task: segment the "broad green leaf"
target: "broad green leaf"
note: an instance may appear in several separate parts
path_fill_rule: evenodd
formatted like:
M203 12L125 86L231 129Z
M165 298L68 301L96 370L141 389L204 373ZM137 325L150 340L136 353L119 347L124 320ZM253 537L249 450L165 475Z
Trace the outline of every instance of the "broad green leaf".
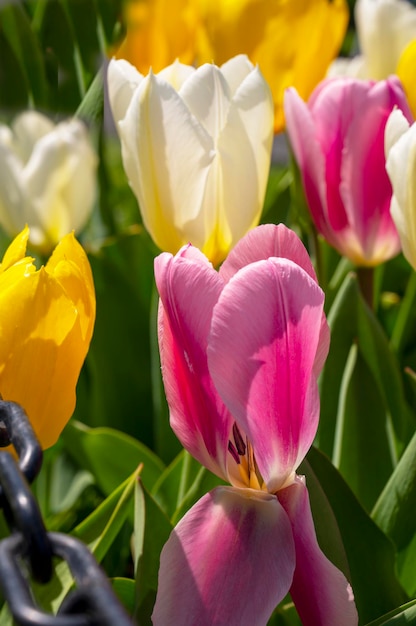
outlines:
M136 593L136 608L134 614L140 624L150 623L150 616L153 608L157 586L160 553L172 530L172 526L167 518L153 498L139 481L137 489L137 501L142 507L144 501L144 540L142 535L143 511L136 505L136 510L140 518L135 526L138 530L138 534L134 537L135 550L140 554L137 564L136 580L137 584Z
M325 456L315 448L311 448L302 469L309 483L308 463L312 469L331 507L337 522L348 562L355 599L360 618L360 623L364 624L375 619L407 601L407 598L395 575L395 552L392 544L363 509L339 473ZM318 507L314 503L314 493L312 489L311 494L311 503L318 535L325 532L327 515L321 515Z
M333 456L338 407L344 372L351 346L355 343L362 358L371 374L386 412L386 418L390 423L388 427L390 438L389 442L392 453L399 455L413 433L414 422L404 397L402 380L397 360L390 347L386 336L378 321L361 296L355 275L349 274L343 284L329 312L328 319L331 330L331 347L321 379L321 416L318 434L319 447L329 456ZM368 417L363 415L363 420Z
M416 500L416 433L407 447L394 471L377 501L372 512L373 519L394 543L398 551L398 568L400 580L409 594L416 594L416 545L415 522Z
M153 282L153 258L141 234L133 234L110 241L96 253L89 256L93 272L97 303L97 313L94 333L80 384L85 386L79 387L75 417L91 426L115 426L149 446L153 446L152 402L150 376L149 320L151 291Z
M100 488L105 495L109 494L141 464L143 464L141 478L146 486L151 489L164 469L164 465L157 456L137 440L121 432L108 428L91 428L72 420L62 434L68 452L80 466L91 472Z
M125 578L117 577L110 580L112 587L115 593L129 614L132 615L134 610L135 592L135 581L131 579Z
M340 399L336 421L337 426L335 438L333 461L366 510L370 511L393 470L395 457L389 446L390 434L387 429L385 408L374 380L356 345L352 345L344 373L340 393Z

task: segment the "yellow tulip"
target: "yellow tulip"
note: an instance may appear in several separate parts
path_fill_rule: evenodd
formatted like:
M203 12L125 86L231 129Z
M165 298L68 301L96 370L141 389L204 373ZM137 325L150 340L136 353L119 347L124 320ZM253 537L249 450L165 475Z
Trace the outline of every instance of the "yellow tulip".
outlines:
M284 127L283 98L286 87L294 86L301 97L307 99L318 82L323 79L330 63L338 53L344 37L348 20L348 8L344 0L244 0L198 0L201 18L207 36L200 46L201 50L197 62L213 60L218 64L239 53L245 53L254 64L258 64L271 89L275 106L275 132Z
M192 63L195 57L195 36L197 28L198 19L192 4L189 0L133 0L125 3L125 19L127 35L122 44L114 56L118 59L126 59L131 63L142 73L147 74L150 68L157 72L169 65L177 58L184 63Z
M151 67L156 72L178 59L182 62L200 65L206 62L213 62L219 65L241 53L246 54L252 63L258 64L271 89L275 105L275 131L283 128L283 93L288 86L295 86L302 99L307 99L315 86L323 78L330 63L338 53L346 30L348 18L348 8L345 0L176 0L172 3L167 0L140 0L127 4L131 15L136 10L136 19L127 16L127 36L116 57L123 58L136 65L140 72L146 74Z
M415 118L416 118L416 39L414 39L405 49L400 57L396 72L401 80L405 90L407 98Z
M4 256L0 269L0 394L3 400L17 402L24 408L43 448L53 445L74 411L76 398L75 389L81 367L87 353L92 335L95 318L95 295L91 270L86 254L72 234L65 236L56 248L46 265L37 270L31 257L25 256L29 233L27 226L13 241Z

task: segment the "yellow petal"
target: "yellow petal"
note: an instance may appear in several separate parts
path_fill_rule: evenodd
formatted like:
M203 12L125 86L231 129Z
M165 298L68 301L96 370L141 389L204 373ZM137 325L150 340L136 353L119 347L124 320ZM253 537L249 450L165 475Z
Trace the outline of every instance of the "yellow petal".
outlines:
M48 447L54 443L73 412L75 405L75 389L79 374L89 346L95 317L95 300L91 272L86 255L72 235L66 237L56 250L47 267L36 271L35 267L22 263L13 252L20 248L24 255L20 234L12 244L4 258L14 256L17 262L0 273L0 393L3 399L17 402L23 406L43 447Z
M26 226L19 235L18 234L9 246L4 255L2 262L0 266L0 272L3 272L16 263L20 261L25 257L26 251L29 235L29 230L27 226ZM33 259L29 259L30 263Z
M184 63L192 63L195 55L194 46L197 18L195 11L189 0L133 0L125 4L125 18L127 33L124 41L116 54L116 58L129 60L140 72L147 74L150 67L156 72L171 64L177 57Z
M406 94L409 103L413 114L416 118L416 38L406 47L399 60L397 68L397 73L403 84Z
M246 53L253 63L258 63L263 74L270 86L275 104L275 130L281 130L283 126L283 93L288 86L295 86L302 99L307 99L315 86L324 76L330 63L338 53L344 37L348 19L348 9L345 0L246 0L198 0L201 14L201 20L206 30L206 37L200 41L200 55L197 62L212 61L219 64L240 53Z

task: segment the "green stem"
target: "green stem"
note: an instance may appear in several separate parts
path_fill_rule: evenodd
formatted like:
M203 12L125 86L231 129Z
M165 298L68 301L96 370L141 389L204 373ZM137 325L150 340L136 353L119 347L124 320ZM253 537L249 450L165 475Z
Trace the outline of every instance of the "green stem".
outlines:
M361 292L366 302L372 311L374 311L374 268L370 267L359 267L357 270L357 277Z

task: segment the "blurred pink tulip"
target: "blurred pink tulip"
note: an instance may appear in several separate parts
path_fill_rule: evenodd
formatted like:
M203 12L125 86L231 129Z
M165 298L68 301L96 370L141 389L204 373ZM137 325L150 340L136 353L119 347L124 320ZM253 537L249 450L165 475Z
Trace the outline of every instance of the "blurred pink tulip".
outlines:
M343 573L326 558L317 542L305 480L295 472L314 440L319 418L319 400L317 381L329 348L329 331L323 310L324 298L306 250L295 234L284 226L266 225L254 229L235 246L218 273L199 250L187 245L175 256L164 252L155 261L156 281L160 296L159 335L163 379L170 411L171 426L185 448L201 463L232 486L219 486L204 496L184 515L171 534L161 553L158 593L152 619L156 626L171 624L210 626L225 624L232 626L264 626L277 605L290 591L304 626L353 626L358 620L351 588Z
M370 267L381 263L397 254L400 249L400 241L390 214L392 188L385 169L384 130L389 115L395 107L401 109L406 118L411 122L412 116L399 79L393 76L386 80L377 82L346 78L334 78L323 81L315 90L306 104L291 87L285 94L285 111L288 136L299 167L306 199L317 229L331 245L357 265Z

